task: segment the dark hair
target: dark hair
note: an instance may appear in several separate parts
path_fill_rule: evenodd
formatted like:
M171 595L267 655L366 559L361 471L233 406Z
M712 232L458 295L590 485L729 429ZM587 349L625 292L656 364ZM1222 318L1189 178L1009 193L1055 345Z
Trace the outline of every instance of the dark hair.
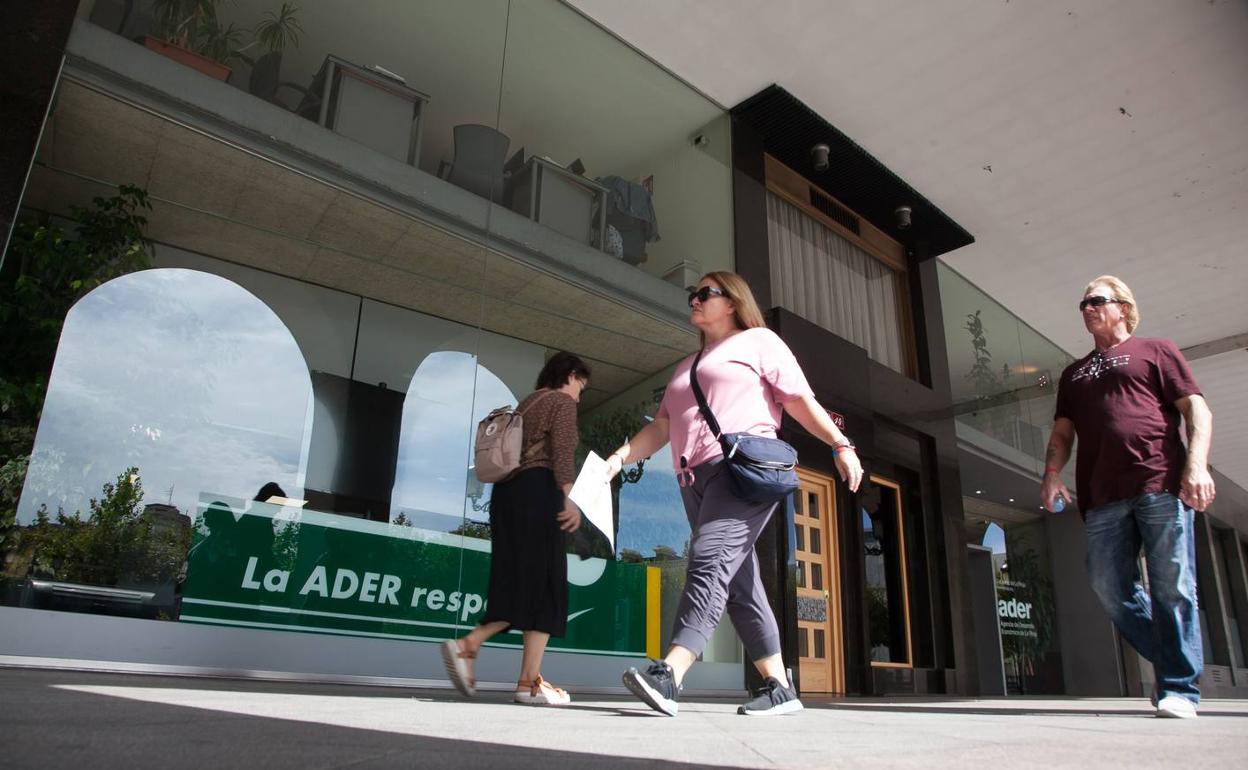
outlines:
M544 388L557 389L568 383L573 376L588 380L591 375L590 368L576 355L565 351L561 351L554 354L545 364L536 381L536 388L540 389Z
M271 496L287 497L285 491L275 482L268 482L261 487L253 500L265 503Z

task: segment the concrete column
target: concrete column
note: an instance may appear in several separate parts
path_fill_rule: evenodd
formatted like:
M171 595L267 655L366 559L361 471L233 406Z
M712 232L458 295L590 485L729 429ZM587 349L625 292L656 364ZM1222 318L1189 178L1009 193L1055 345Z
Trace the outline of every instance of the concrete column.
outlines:
M1086 567L1086 536L1082 520L1075 511L1050 516L1047 520L1058 629L1066 694L1081 696L1116 697L1129 694L1123 678L1118 638L1111 622L1091 589Z

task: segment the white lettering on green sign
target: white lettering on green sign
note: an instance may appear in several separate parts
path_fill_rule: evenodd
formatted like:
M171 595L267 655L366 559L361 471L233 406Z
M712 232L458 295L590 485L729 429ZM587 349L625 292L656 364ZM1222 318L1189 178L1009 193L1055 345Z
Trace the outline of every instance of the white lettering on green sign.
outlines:
M337 568L331 589L327 567L320 564L312 570L298 592L301 597L314 594L320 597L342 600L354 599L363 603L399 605L398 595L402 587L402 579L395 575L371 572L364 572L362 579L355 571L343 568ZM430 610L459 614L459 619L462 623L485 607L485 600L481 595L456 591L448 595L444 590L416 586L413 590L410 606L417 607L422 604ZM282 593L288 589L290 571L270 569L262 578L257 579L258 557L248 558L241 584L243 589Z

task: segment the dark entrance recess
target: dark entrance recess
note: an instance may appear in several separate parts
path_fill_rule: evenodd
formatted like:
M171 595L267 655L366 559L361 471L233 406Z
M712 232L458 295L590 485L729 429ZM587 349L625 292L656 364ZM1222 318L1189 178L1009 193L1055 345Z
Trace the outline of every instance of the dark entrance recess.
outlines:
M857 516L845 515L839 522L846 692L853 694L949 692L976 694L979 690L969 591L960 480L938 285L933 258L974 242L969 233L859 145L781 87L772 86L732 109L734 231L737 266L766 310L772 303L771 262L768 243L766 156L772 156L835 200L814 200L811 205L851 230L856 222L866 221L903 245L917 359L917 378L908 377L870 359L863 349L781 307L769 308L766 319L800 360L821 404L842 414L868 473L877 473L900 481L905 497L912 667L885 669L872 665L863 571L863 538ZM782 511L757 545L766 585L782 629L782 648L787 662L797 669L796 569L792 510ZM803 466L821 474L836 474L829 449L787 420L781 433L798 448ZM838 480L836 490L838 511L859 512L858 502ZM747 685L756 682L753 666L746 664Z

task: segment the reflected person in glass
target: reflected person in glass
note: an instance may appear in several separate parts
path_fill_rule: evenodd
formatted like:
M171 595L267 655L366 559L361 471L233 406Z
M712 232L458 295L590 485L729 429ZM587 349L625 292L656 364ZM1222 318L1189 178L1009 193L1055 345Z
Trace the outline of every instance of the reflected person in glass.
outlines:
M655 419L608 457L609 474L615 475L624 464L645 459L670 441L691 534L685 587L678 604L671 646L663 660L654 662L644 671L628 669L623 683L654 710L675 717L683 679L727 610L751 660L764 678L764 684L737 712L749 716L791 713L803 709L783 664L778 626L763 589L754 544L778 505L741 500L734 492L721 447L699 410L690 379L694 355L678 364L668 384ZM691 323L700 330L702 346L697 372L699 385L723 433L744 432L775 438L784 412L789 414L811 434L833 447L835 466L851 490L857 490L863 472L853 446L816 400L800 366L785 343L766 326L749 286L737 273L715 271L704 276L689 297Z
M543 679L539 670L549 637L562 637L566 632L568 603L566 535L579 529L582 514L568 497L575 477L574 456L578 441L577 404L589 381L590 369L579 357L567 352L558 352L548 360L538 377L535 391L518 404L517 411L523 414L523 435L520 467L507 479L494 485L490 502L491 560L487 609L479 624L467 636L442 643L442 654L448 675L456 688L467 697L475 694L474 661L483 642L507 629L523 631L523 655L514 701L522 704L561 706L571 702L568 693Z

